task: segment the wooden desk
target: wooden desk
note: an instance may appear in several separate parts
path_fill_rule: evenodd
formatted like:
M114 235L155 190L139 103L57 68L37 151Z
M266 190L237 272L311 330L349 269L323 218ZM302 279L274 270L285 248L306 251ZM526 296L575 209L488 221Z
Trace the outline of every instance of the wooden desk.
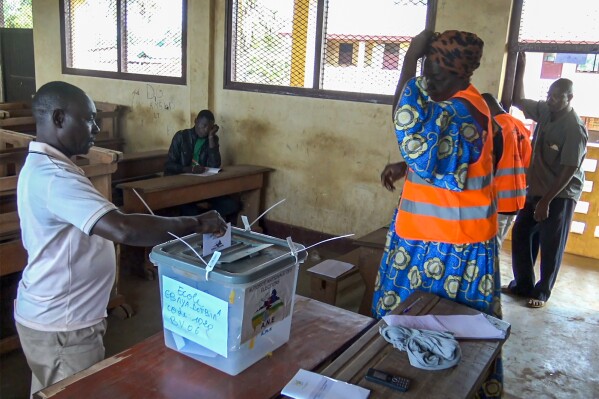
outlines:
M210 176L176 175L160 177L118 184L116 187L123 190L123 210L128 213L148 213L147 209L134 192L133 188L143 198L152 211L200 201L220 196L241 193L242 209L237 216L246 215L251 223L258 217L262 200L262 188L265 183L265 176L274 169L260 166L244 165L224 166L218 174ZM148 259L147 248L142 263L137 263L142 270L136 269L137 273L151 280L156 279L156 268ZM129 253L136 251L128 249Z
M168 157L168 150L153 150L131 153L124 153L121 159L119 159L117 166L117 170L113 173L112 178L113 185L148 177L154 177L163 172L165 163Z
M373 324L376 320L304 297L296 296L289 342L273 352L272 357L266 357L236 376L229 375L165 347L163 333L159 333L123 352L105 360L85 370L35 394L34 398L64 399L69 398L108 398L112 399L131 398L163 398L258 399L277 398L283 388L300 368L318 371L332 360Z
M361 386L371 390L370 399L444 398L470 398L476 393L486 377L490 367L498 355L505 340L461 340L462 360L455 368L437 371L426 371L411 366L406 352L401 352L385 341L379 332L379 327L387 324L381 320L371 328L349 348L320 373L326 376ZM442 315L455 314L475 314L480 313L475 310L429 293L415 292L401 305L393 313L397 314L418 299L423 298L406 314L413 315L436 314ZM389 373L398 375L412 379L408 392L398 392L380 385L366 381L364 377L369 367L375 367Z
M147 209L132 190L135 189L153 211L221 196L242 193L243 210L239 213L246 215L251 223L259 214L261 195L261 190L264 184L265 175L274 169L260 166L244 165L224 166L218 174L211 176L173 175L119 184L117 188L123 189L123 207L125 212L134 213L147 213Z

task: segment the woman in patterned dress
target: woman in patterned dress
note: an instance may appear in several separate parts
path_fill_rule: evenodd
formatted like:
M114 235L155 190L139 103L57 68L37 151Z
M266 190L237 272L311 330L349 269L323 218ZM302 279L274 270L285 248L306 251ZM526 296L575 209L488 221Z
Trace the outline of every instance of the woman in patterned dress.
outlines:
M406 54L395 97L393 116L398 145L405 161L387 165L381 175L383 186L392 191L397 180L406 177L400 203L393 216L375 285L372 312L379 319L395 308L416 290L426 291L496 316L501 317L499 275L495 264L496 250L495 236L497 229L494 191L492 187L493 163L493 145L489 111L479 93L470 83L470 77L479 64L482 53L483 42L475 34L450 30L438 35L425 30L414 38ZM501 361L496 364L498 373L485 383L481 396L492 397L501 395ZM425 55L423 76L415 77L418 60Z

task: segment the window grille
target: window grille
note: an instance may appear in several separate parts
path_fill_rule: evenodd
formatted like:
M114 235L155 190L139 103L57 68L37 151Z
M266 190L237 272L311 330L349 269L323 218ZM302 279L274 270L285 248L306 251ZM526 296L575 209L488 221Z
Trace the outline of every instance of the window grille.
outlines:
M522 44L528 44L527 49L532 50L535 44L599 44L599 7L589 0L568 0L567 5L561 0L523 0L519 30L518 42Z
M135 80L141 80L171 83L185 83L185 71L186 39L183 27L186 22L186 1L160 0L62 0L63 11L63 65L67 73Z
M32 7L31 0L4 0L0 2L0 28L12 28L31 29L33 28Z
M565 59L567 64L577 64L575 68L576 72L595 72L597 65L595 61L599 50L599 30L595 28L599 23L599 2L589 2L585 0L572 0L565 6L562 0L514 0L512 11L509 39L509 51L506 70L506 80L503 88L502 101L506 106L511 103L517 52L528 52L527 64L542 63L541 69L538 74L540 80L536 87L535 93L527 91L527 95L533 98L544 99L549 86L554 79L561 76L561 69ZM531 68L527 67L527 74Z
M224 88L270 92L289 93L321 97L344 98L381 102L391 102L403 63L403 58L412 38L426 27L431 29L436 1L432 0L378 0L374 2L365 0L228 0L227 64Z

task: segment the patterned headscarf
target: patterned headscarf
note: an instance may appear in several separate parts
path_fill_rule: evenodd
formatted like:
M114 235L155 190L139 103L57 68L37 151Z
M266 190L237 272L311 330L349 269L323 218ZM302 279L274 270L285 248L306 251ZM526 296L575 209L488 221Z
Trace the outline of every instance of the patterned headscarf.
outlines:
M426 56L432 61L436 62L443 68L453 73L462 78L470 78L475 70L479 67L484 43L477 35L473 33L454 30L449 30L439 34L435 34L432 39Z

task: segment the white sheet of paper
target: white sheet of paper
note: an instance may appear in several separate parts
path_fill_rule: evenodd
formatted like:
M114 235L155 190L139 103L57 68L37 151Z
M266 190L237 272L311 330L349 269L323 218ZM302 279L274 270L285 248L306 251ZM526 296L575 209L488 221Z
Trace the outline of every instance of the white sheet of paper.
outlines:
M167 276L162 276L162 312L164 328L173 332L223 356L227 358L228 322L228 302L207 294L188 285L175 280ZM177 347L185 342L178 340Z
M216 353L192 341L188 340L181 336L171 331L177 350L182 353L189 354L198 355L208 357L216 357L217 355Z
M317 273L333 278L335 278L355 267L355 266L349 263L343 262L336 260L332 259L328 259L312 267L308 271Z
M302 369L300 369L287 385L282 389L282 394L297 399L364 399L368 398L370 391L359 386L336 380Z
M476 315L428 315L420 316L398 315L389 315L382 317L389 326L400 326L424 330L439 331L441 332L448 331L453 333L456 339L501 339L505 338L505 332L497 328L490 323L484 315L480 313Z
M180 175L193 176L211 176L216 174L220 172L221 169L219 168L211 168L207 167L203 173L183 173Z
M231 225L230 222L227 226L227 231L223 236L219 237L213 234L203 234L203 241L202 256L207 256L211 254L216 251L221 251L231 246Z

